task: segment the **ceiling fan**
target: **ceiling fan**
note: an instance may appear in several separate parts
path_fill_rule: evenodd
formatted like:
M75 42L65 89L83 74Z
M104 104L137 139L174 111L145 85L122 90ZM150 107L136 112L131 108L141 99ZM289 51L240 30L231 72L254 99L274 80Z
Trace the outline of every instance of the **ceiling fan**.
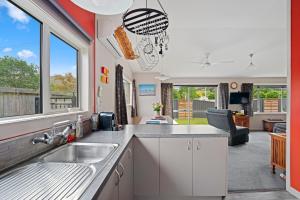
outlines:
M215 62L211 62L209 58L211 54L210 53L206 53L205 56L205 58L201 61L192 61L192 63L195 63L200 64L201 68L207 68L213 66L213 65L222 64L234 63L234 61L232 60L223 61Z

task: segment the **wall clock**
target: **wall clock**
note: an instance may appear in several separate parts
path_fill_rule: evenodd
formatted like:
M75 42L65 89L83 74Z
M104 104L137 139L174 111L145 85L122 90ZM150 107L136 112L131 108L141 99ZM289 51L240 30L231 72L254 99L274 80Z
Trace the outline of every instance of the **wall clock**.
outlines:
M230 85L231 89L237 89L238 85L237 82L232 82Z

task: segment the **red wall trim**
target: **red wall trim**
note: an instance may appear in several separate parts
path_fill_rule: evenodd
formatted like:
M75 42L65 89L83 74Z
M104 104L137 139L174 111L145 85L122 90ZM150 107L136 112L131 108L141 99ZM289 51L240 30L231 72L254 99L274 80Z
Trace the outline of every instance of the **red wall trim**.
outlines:
M95 22L96 18L95 14L85 10L76 5L69 0L57 0L58 4L79 24L94 40L91 45L92 53L93 57L92 61L94 62L93 65L94 81L93 79L94 89L93 93L94 97L93 106L94 106L93 110L96 111L96 58L96 54L95 33Z
M58 4L79 24L92 38L95 38L95 14L85 10L76 5L69 0L57 0Z
M300 55L299 57L300 51L300 0L292 0L291 3L291 102L290 111L291 109L290 121L291 125L290 130L290 166L291 182L291 186L298 191L300 191Z

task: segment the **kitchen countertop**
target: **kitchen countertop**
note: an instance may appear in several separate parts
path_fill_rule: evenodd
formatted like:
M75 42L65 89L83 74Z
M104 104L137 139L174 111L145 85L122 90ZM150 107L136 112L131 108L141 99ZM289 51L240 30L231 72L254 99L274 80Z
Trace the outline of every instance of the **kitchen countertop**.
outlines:
M88 200L92 199L98 195L104 186L110 175L112 173L122 154L133 137L133 136L143 138L189 138L212 137L228 137L229 134L226 132L208 125L126 125L124 130L118 131L102 131L94 132L90 135L80 140L80 142L107 143L116 143L120 145L106 164L102 171L97 174L93 181L81 196L80 199L83 200Z

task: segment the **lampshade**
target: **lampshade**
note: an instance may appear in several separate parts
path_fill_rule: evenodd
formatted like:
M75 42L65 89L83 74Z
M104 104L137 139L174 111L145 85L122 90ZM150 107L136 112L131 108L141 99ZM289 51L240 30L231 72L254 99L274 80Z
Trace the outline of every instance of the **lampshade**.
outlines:
M97 14L106 15L114 15L119 14L124 12L132 6L133 0L71 0L73 3L84 9Z

